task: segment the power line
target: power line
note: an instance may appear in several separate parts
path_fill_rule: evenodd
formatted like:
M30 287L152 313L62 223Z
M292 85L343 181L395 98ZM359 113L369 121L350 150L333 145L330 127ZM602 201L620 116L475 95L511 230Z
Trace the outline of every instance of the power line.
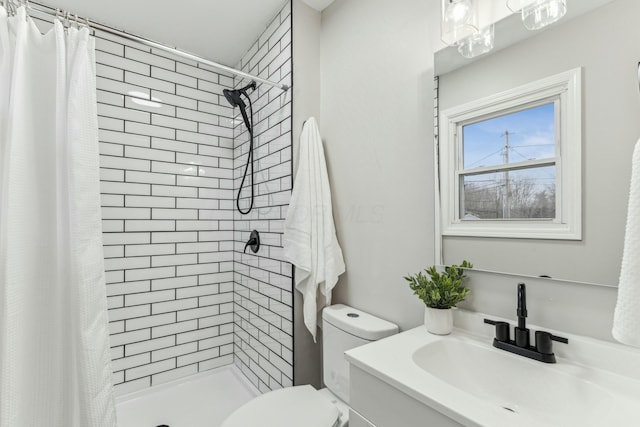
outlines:
M471 167L496 154L500 153L503 149L503 147L501 147L501 148L494 152L490 154L467 166L467 168Z
M554 146L557 144L553 143L549 143L551 144L540 144L522 145L517 145L511 147L514 148L512 147L518 148L528 148L533 147L550 146Z

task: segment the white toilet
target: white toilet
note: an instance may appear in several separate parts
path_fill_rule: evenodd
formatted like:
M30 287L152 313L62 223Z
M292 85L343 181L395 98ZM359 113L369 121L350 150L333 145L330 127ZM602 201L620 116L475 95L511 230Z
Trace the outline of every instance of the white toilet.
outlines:
M398 329L397 325L344 305L338 304L323 309L323 367L325 388L318 390L309 385L291 387L269 392L254 399L235 411L223 423L221 427L343 427L348 426L349 380L348 362L344 358L345 351L397 333Z

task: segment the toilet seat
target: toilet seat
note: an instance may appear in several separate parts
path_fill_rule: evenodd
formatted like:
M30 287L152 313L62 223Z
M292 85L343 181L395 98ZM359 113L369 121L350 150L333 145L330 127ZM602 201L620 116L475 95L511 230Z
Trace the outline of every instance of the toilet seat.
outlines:
M235 411L222 423L222 427L333 427L338 425L340 412L336 406L310 385L305 385L281 389L266 393L254 399Z

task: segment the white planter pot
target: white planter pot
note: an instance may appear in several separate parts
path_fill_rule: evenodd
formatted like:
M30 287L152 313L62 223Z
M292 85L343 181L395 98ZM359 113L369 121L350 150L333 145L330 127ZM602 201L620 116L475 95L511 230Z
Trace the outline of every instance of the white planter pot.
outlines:
M453 323L453 316L452 309L438 309L427 307L425 309L425 316L424 320L426 328L430 333L438 335L446 335L452 333Z

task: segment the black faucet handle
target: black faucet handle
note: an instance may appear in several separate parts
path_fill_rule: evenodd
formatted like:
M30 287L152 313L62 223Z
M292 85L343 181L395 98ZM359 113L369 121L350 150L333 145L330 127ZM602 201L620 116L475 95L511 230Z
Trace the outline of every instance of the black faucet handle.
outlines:
M535 345L536 349L539 353L546 354L553 354L552 347L552 334L542 331L535 331Z
M552 347L552 341L555 341L563 343L568 344L568 339L562 337L556 336L548 332L542 331L535 331L535 339L536 349L539 353L546 354L553 354Z
M506 342L510 341L510 326L508 322L489 320L491 319L484 319L484 323L496 326L495 327L495 339L502 342Z
M569 340L568 339L563 337L557 336L551 334L551 340L562 343L567 344L568 344Z
M510 327L509 323L505 322L496 322L495 329L496 329L495 333L496 333L495 337L498 341L505 342L509 342L510 340Z

